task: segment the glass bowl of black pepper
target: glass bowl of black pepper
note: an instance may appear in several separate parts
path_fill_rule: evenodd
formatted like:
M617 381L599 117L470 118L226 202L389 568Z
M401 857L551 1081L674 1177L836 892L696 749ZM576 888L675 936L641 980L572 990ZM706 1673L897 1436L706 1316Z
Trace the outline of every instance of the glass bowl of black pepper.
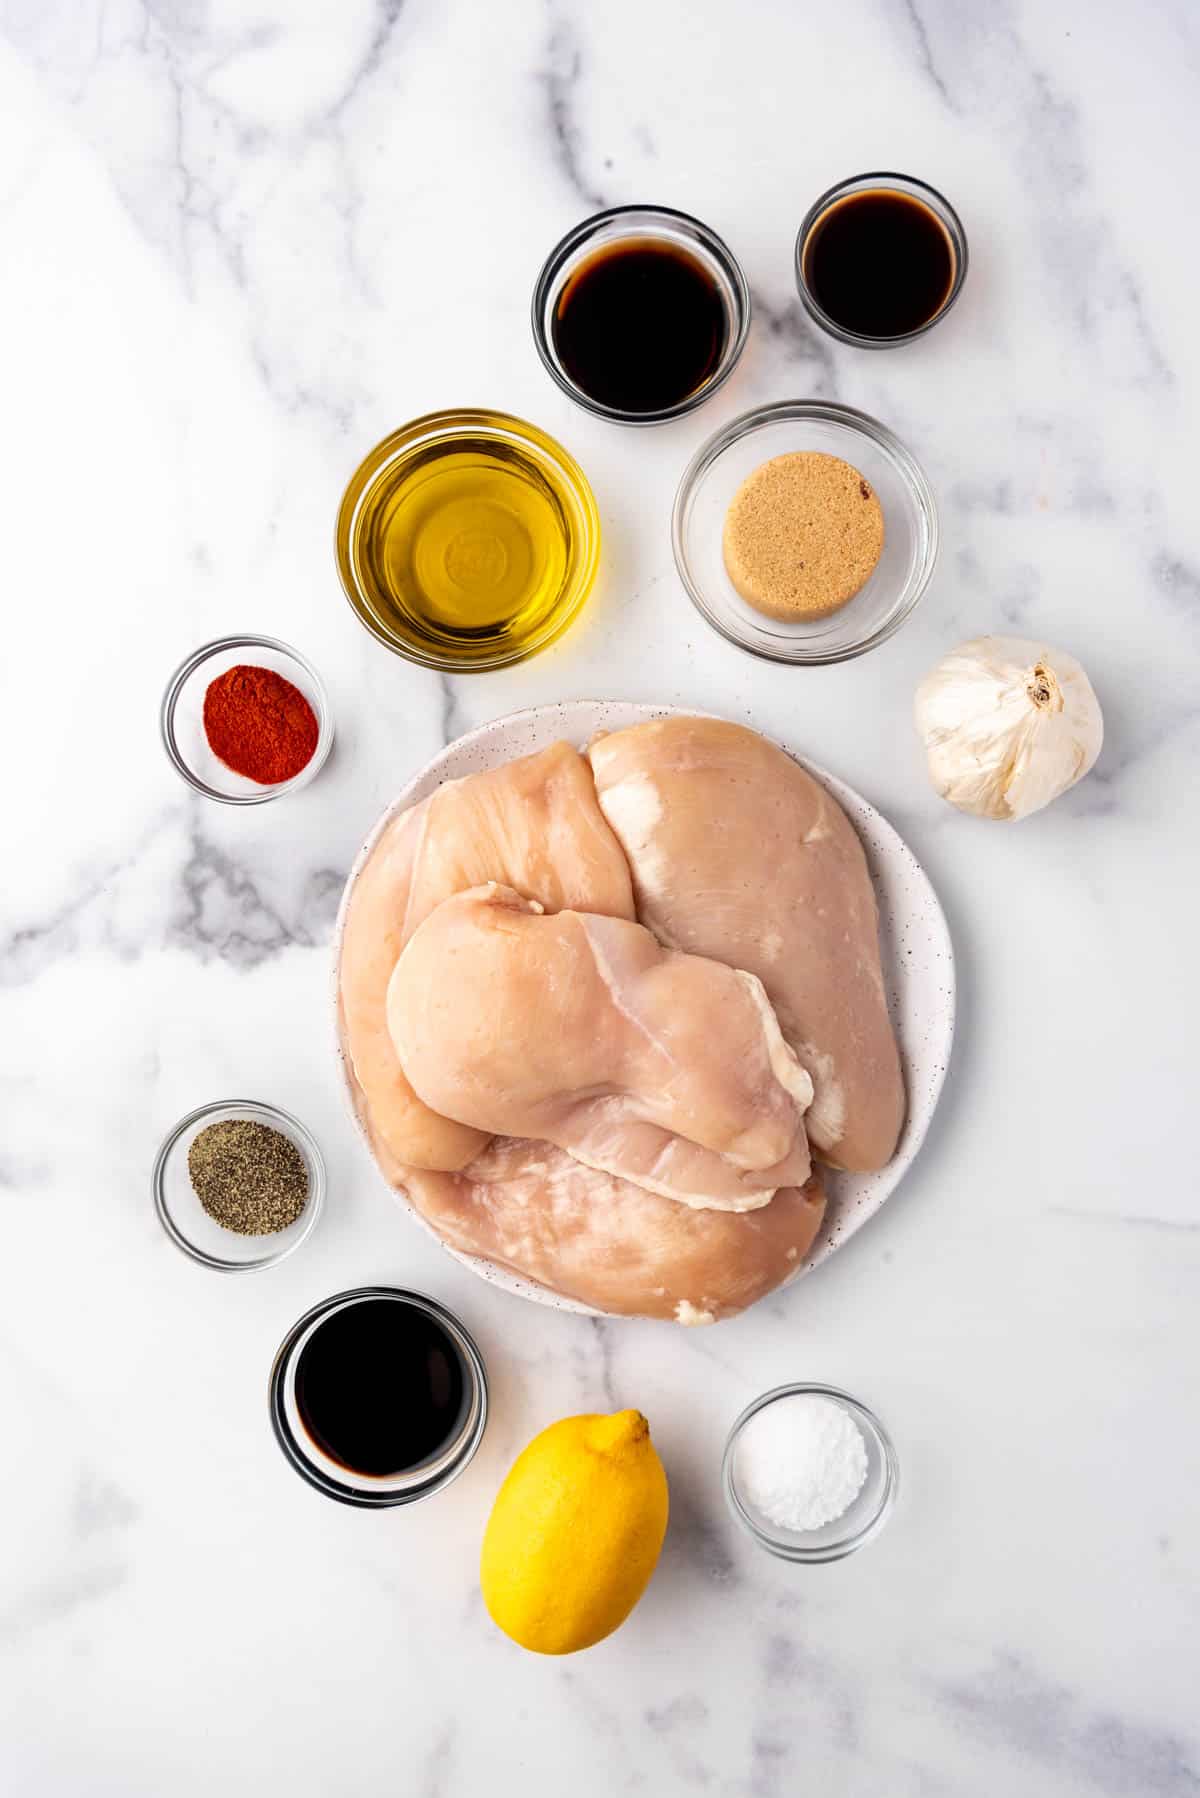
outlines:
M323 1205L326 1181L323 1159L314 1138L294 1116L262 1102L229 1100L203 1105L180 1120L165 1138L154 1164L152 1186L156 1212L168 1237L186 1256L203 1266L225 1272L249 1272L276 1265L297 1250L315 1228Z

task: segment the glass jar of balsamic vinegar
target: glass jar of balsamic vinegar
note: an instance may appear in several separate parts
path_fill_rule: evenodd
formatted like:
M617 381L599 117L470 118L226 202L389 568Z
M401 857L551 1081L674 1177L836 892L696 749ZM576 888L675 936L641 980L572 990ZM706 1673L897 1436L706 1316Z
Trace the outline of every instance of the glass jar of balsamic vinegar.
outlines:
M301 1316L281 1345L273 1366L268 1393L272 1426L284 1455L306 1481L327 1495L351 1506L381 1508L412 1503L446 1487L467 1466L482 1439L488 1410L487 1375L478 1348L460 1321L434 1299L402 1288L365 1287L336 1294Z
M698 219L666 207L630 206L603 211L577 225L552 251L539 276L532 302L533 333L540 357L554 380L575 402L596 415L624 424L657 424L685 415L707 400L732 372L746 341L750 319L750 295L743 273L725 243Z
M967 238L960 218L944 196L924 182L893 172L874 172L850 178L820 196L802 221L796 244L796 277L800 298L813 321L845 343L876 350L911 342L943 318L960 293L968 266Z

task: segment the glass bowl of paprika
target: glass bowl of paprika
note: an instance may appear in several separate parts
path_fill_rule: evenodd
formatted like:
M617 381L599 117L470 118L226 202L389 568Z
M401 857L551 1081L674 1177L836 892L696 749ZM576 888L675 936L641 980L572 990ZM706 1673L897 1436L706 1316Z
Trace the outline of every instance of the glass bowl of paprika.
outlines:
M300 653L277 639L248 635L222 638L196 649L171 676L163 699L160 719L163 744L175 769L192 788L211 799L233 805L259 804L299 790L313 779L326 760L334 738L332 716L323 684L315 669Z

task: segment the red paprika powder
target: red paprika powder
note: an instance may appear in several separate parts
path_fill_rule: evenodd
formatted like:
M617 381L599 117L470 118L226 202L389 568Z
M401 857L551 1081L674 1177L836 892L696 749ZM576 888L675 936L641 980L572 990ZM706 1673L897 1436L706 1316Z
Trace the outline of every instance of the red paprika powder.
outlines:
M239 664L228 669L208 685L203 706L203 723L209 746L217 757L233 771L262 785L273 785L290 780L301 772L315 753L320 729L314 712L301 690L282 676L261 666Z

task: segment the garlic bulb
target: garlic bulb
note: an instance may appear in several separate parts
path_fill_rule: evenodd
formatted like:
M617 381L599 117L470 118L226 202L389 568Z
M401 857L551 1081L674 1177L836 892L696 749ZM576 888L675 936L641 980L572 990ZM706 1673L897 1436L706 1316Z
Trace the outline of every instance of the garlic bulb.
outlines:
M1093 765L1102 746L1103 722L1098 700L1082 667L1069 655L1037 641L989 635L963 644L946 656L921 682L915 700L915 721L926 748L931 778L941 796L964 811L994 819L1019 820L1045 806L1084 776Z

